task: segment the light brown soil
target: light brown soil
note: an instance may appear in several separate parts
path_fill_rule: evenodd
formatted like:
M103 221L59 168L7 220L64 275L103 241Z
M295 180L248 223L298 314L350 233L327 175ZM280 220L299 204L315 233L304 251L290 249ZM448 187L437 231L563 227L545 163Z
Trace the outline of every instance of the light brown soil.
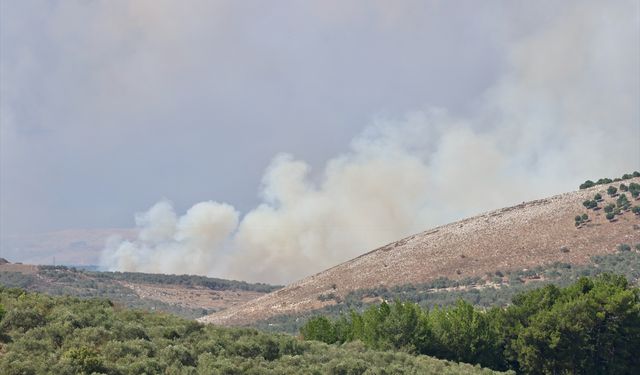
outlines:
M173 305L191 308L200 308L222 310L249 301L265 294L263 293L248 291L217 291L200 287L194 287L190 288L174 285L159 286L159 285L118 282L123 286L133 290L140 298L161 301Z
M26 264L7 263L3 264L0 264L0 272L16 272L24 274L33 274L31 275L37 274L38 270L38 266L36 265Z
M387 245L315 275L305 278L282 289L220 312L201 318L202 322L229 325L245 324L277 315L318 309L335 301L319 301L318 296L331 293L342 296L357 289L425 282L440 277L459 279L470 276L483 276L488 272L534 267L559 261L574 264L584 264L594 255L614 252L619 243L635 244L640 242L640 217L626 211L613 222L608 221L603 210L586 210L582 205L583 200L590 199L598 192L606 199L599 207L616 200L606 195L607 184L592 188L563 194L493 211L426 231ZM580 228L575 228L574 217L587 212L591 220ZM623 183L640 182L640 177ZM634 205L640 204L626 193ZM569 251L560 251L565 246ZM619 186L620 182L609 185Z

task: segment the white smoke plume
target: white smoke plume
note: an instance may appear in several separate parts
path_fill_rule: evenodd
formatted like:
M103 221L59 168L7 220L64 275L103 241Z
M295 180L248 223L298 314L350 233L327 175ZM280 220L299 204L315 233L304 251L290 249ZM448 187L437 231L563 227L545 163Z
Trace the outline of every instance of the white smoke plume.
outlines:
M506 73L479 101L473 115L460 116L432 108L412 112L399 119L379 119L354 140L349 151L328 161L321 170L313 174L309 164L285 154L276 156L264 176L261 192L263 203L241 217L230 205L208 202L195 204L184 216L178 217L169 203L163 200L135 219L141 233L136 241L113 242L104 250L103 265L113 270L203 274L254 281L285 283L326 268L404 236L481 211L577 188L576 184L588 178L619 175L639 168L640 156L640 21L632 3L618 2L619 6L603 7L583 2L555 17L539 31L525 36L510 49Z

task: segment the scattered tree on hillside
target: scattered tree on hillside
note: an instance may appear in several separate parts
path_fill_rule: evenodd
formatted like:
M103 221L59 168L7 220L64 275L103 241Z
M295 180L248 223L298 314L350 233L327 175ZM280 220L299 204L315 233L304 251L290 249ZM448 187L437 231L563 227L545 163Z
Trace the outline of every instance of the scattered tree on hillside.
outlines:
M610 196L614 196L617 192L618 189L617 188L613 186L609 186L607 190L607 192Z
M621 209L627 209L630 207L630 203L627 197L626 198L626 194L621 194L616 201L616 205Z
M600 193L596 193L594 197L595 202L596 201L598 201L602 200L602 195Z
M587 180L578 187L581 189L586 189L592 187L596 185L593 181L589 180Z
M606 215L606 219L612 221L615 217L614 213L612 212L608 212Z
M617 251L624 252L629 251L631 250L631 246L625 243L621 243L623 244L619 244L617 249L619 250Z

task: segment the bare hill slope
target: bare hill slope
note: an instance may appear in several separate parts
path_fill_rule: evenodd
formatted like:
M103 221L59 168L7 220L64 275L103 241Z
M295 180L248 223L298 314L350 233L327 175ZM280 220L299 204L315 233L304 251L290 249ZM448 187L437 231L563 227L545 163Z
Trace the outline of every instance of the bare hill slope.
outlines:
M351 291L381 285L387 286L425 282L441 277L456 279L472 276L481 276L497 270L522 269L559 261L574 264L585 264L592 255L612 253L620 243L636 244L640 242L640 216L625 210L612 221L607 220L603 208L606 204L615 203L616 198L606 195L607 186L620 186L619 182L576 191L493 211L428 230L382 247L322 272L293 283L285 288L200 319L204 322L227 325L244 324L282 314L288 314L317 309L336 302L317 297L331 293L338 296L344 296ZM596 210L584 208L582 201L593 198L597 192L604 198ZM575 225L574 216L587 213L590 219L578 229ZM623 183L640 183L640 178L633 178ZM633 206L640 204L627 193Z

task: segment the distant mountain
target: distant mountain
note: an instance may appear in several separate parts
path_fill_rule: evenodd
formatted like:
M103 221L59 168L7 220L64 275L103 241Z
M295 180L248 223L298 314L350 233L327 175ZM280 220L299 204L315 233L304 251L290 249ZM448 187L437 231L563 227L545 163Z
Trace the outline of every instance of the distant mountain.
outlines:
M72 229L43 233L0 237L0 256L15 261L33 264L54 264L54 256L56 264L95 265L99 263L101 253L105 246L107 239L112 236L133 240L136 236L136 230L119 228L102 228L98 229Z
M493 211L428 230L387 245L317 274L310 276L272 293L202 318L202 322L229 325L247 324L281 315L302 313L330 306L356 290L431 282L438 279L460 280L495 275L496 271L525 270L558 262L579 265L589 263L592 256L611 254L621 249L635 251L635 246L640 243L640 216L631 208L640 204L640 200L631 196L630 192L620 191L620 184L640 184L640 177L620 181L591 186L580 190ZM612 205L612 217L608 218L604 207ZM611 196L607 191L611 185L619 190ZM594 204L597 193L602 197Z

